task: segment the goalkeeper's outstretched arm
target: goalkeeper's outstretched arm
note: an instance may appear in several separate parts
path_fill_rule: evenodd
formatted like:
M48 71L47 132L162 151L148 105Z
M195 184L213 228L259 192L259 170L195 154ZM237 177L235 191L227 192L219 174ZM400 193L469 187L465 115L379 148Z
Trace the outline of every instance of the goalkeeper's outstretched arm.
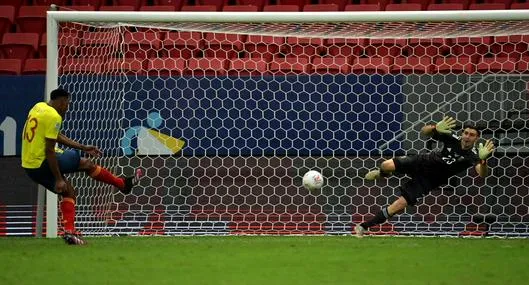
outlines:
M431 136L436 132L439 134L449 134L453 131L452 130L456 125L456 121L452 117L446 116L440 121L434 125L427 125L422 128L421 131L422 134L427 136Z

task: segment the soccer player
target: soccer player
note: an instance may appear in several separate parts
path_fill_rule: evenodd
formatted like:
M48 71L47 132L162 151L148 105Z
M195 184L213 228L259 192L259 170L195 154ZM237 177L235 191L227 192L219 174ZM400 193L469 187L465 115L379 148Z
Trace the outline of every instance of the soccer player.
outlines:
M368 172L365 176L365 180L374 180L384 177L388 177L394 174L407 174L411 179L399 187L401 195L391 205L384 207L371 219L355 226L355 232L358 237L362 237L369 228L384 222L396 214L403 212L406 207L415 205L420 199L434 189L447 183L449 178L475 165L475 169L479 176L484 177L488 175L488 169L486 160L494 150L494 145L491 140L487 140L484 146L481 142L476 150L475 144L480 137L480 131L474 126L465 126L460 137L451 131L456 125L456 121L450 117L445 117L435 125L426 125L421 129L421 133L434 139L443 142L443 150L422 154L398 157L383 161L379 169Z
M139 179L142 175L141 169L137 169L134 176L125 178L117 177L108 170L81 156L77 149L98 158L102 153L96 146L84 145L69 138L60 133L64 116L68 109L70 95L65 89L56 89L51 92L51 99L48 103L40 102L33 106L27 117L22 136L22 166L29 177L49 190L61 196L60 206L64 231L63 237L66 243L74 245L81 245L86 243L75 229L75 191L72 185L66 179L64 174L76 172L84 172L94 179L109 184L113 185L125 194L130 193L133 186L137 184ZM55 147L57 143L64 145L77 150L70 150L63 151Z

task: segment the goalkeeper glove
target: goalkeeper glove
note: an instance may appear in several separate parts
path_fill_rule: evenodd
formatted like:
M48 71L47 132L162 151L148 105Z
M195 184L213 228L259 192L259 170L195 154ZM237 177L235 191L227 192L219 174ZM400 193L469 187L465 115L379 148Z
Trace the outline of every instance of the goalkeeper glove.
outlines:
M450 134L452 131L452 127L453 129L456 125L456 120L451 117L445 116L442 120L435 125L435 128L438 133L443 134Z
M480 160L486 160L491 155L494 150L494 145L492 141L491 140L487 140L484 146L483 143L480 143L478 149L478 153Z

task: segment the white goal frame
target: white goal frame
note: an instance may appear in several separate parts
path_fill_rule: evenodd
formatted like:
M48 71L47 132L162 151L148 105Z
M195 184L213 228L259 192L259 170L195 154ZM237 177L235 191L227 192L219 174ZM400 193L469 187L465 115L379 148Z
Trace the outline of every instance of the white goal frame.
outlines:
M476 11L461 10L457 11L433 11L357 12L212 12L105 12L71 11L47 11L47 48L46 99L49 99L50 91L58 87L58 25L62 22L93 23L138 23L161 22L182 23L186 22L205 23L285 23L293 22L302 23L363 22L367 23L374 22L448 22L505 21L529 21L529 10L480 10ZM46 217L47 222L46 237L57 237L58 224L50 221L57 221L58 213L57 204L58 200L56 194L46 190ZM43 205L39 202L39 211L43 211ZM40 191L45 191L41 187Z

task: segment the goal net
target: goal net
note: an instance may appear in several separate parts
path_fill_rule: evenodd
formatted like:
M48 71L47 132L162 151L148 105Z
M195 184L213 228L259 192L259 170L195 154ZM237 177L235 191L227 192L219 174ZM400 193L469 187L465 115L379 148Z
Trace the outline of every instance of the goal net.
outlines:
M290 13L146 13L48 12L48 18L58 20L56 39L57 51L48 52L51 68L57 63L57 83L74 94L64 125L65 134L81 142L100 146L105 156L94 161L120 175L131 175L136 167L143 168L147 176L127 196L82 174L69 177L77 191L77 227L87 235L274 234L350 234L355 224L367 219L399 196L397 188L407 177L395 177L374 183L363 180L363 176L387 158L430 151L441 146L419 135L421 127L449 115L459 120L458 131L464 122L473 122L482 128L482 139L494 139L498 149L489 161L491 176L479 179L473 169L452 178L446 186L436 189L415 207L370 230L372 234L527 236L529 232L528 96L529 28L527 13L511 13L518 19L499 19L501 13L472 11L464 15L471 21L458 20L457 13L389 12L383 21L380 13ZM326 179L322 190L312 194L301 186L301 177L309 170L319 170Z

